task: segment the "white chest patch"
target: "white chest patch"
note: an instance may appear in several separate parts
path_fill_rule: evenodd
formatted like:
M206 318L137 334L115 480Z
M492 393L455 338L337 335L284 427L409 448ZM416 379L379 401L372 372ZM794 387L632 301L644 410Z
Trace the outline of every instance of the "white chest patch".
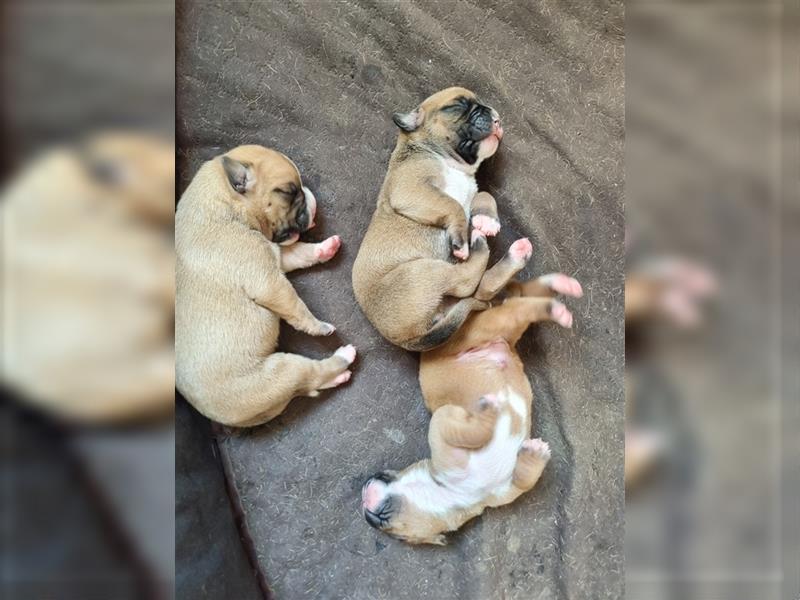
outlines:
M443 514L454 508L465 508L476 504L493 494L501 495L509 489L519 450L526 436L526 432L521 431L514 435L511 434L512 410L524 419L527 412L527 403L511 391L507 390L498 395L504 405L497 419L493 438L485 447L476 452L470 453L468 464L465 470L445 474L438 483L432 478L427 468L416 470L405 475L399 487L404 495L421 509L434 514Z
M443 159L442 161L444 184L442 190L461 204L465 212L466 217L469 219L471 208L471 202L478 190L477 184L474 176L448 165Z

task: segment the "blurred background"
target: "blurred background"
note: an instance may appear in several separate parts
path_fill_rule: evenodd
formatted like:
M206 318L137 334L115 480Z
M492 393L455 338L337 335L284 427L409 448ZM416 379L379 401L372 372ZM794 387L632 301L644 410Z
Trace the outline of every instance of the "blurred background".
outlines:
M2 490L0 494L0 598L167 598L173 596L174 556L173 298L174 122L174 5L170 2L46 2L34 0L2 3L2 186L0 212L2 223L2 381L4 398L0 406Z
M626 597L633 599L789 599L798 597L798 424L798 225L798 67L796 2L630 2L626 9L626 402Z

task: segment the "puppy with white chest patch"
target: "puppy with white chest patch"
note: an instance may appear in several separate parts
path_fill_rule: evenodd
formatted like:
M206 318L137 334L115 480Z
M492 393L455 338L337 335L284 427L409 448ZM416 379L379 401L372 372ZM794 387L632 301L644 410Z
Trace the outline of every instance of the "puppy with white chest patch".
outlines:
M299 355L276 352L280 319L311 335L330 335L336 328L316 318L299 297L284 273L330 260L342 244L337 235L315 244L298 242L300 234L314 226L316 199L310 190L303 185L296 165L283 154L260 146L241 146L204 164L182 196L175 216L176 272L175 333L176 387L199 412L222 424L241 427L261 424L280 414L295 396L317 396L320 390L338 386L350 379L349 365L356 359L354 346L344 346L324 360L313 360Z
M474 92L454 86L434 94L409 113L393 115L400 131L373 217L354 264L352 277L355 297L368 319L388 341L409 350L424 351L443 343L458 329L472 311L486 309L498 283L497 272L491 281L483 279L489 256L486 236L496 235L500 228L495 201L488 193L478 191L475 174L481 162L495 153L503 134L497 111L477 100ZM504 265L513 267L510 257Z
M572 327L572 315L563 304L552 297L559 293L575 297L582 296L581 284L564 274L551 274L523 283L512 281L506 288L507 298L503 304L471 316L446 344L421 355L420 382L426 406L433 414L429 429L430 458L417 462L398 473L385 471L369 479L362 489L362 511L370 526L410 543L445 544L445 532L455 530L490 507L506 505L535 486L550 458L549 445L540 439L529 439L533 394L515 345L527 328L534 322L553 321L564 327Z

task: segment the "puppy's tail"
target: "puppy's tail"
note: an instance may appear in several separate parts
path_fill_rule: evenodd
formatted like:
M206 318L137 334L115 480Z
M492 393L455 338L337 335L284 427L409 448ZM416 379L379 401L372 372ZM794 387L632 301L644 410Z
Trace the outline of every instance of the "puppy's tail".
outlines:
M434 348L448 341L462 325L473 311L480 311L489 308L489 303L471 297L460 300L451 306L441 319L434 324L427 332L420 336L399 345L407 350L423 352Z

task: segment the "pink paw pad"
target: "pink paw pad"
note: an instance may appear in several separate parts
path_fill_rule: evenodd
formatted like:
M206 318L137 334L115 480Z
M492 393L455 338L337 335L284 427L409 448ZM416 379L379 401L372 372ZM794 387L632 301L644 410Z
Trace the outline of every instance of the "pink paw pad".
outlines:
M341 245L341 239L337 234L328 238L322 242L317 244L314 250L315 256L319 261L324 262L329 260L335 256Z
M674 320L678 326L688 328L696 326L701 322L701 315L699 309L694 300L689 294L679 289L674 289L670 290L666 290L659 299L662 310Z
M532 255L533 249L531 242L525 237L514 242L509 248L508 253L511 258L516 261L528 261Z
M549 460L551 457L551 451L548 443L539 438L534 439L529 439L524 441L522 445L522 450L535 455L545 460Z
M464 246L463 248L459 249L453 249L453 256L461 260L466 260L469 255L469 250L468 246Z
M495 236L500 230L501 226L498 220L486 215L474 215L471 221L474 229L479 231L486 236Z
M330 386L332 387L340 385L350 380L352 373L349 369L340 374L332 380L331 379Z
M373 480L366 486L362 490L362 506L366 509L372 511L376 510L382 503L386 494L387 486L382 482Z
M550 312L553 321L566 328L571 328L573 323L573 317L571 313L564 304L556 301L553 301Z
M562 273L553 273L539 278L540 282L557 293L573 297L582 297L583 293L580 283L576 280Z
M348 345L338 348L334 355L343 358L347 361L347 364L352 364L356 357L356 348L352 345Z

